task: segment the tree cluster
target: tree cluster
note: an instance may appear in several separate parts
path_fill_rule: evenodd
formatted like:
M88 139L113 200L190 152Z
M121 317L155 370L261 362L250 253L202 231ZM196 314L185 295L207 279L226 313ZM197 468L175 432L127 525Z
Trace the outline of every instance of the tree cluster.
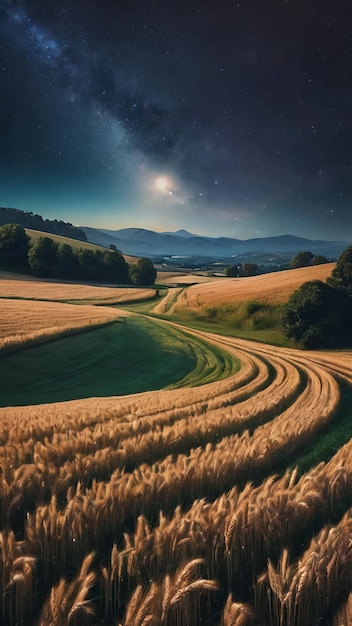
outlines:
M59 220L53 220L43 219L40 215L22 211L14 208L0 207L0 226L7 224L15 223L27 228L67 237L82 241L88 241L85 232L69 223Z
M12 268L22 270L24 271L27 267L28 263L28 255L30 240L23 227L17 224L6 224L0 227L0 266L7 268Z
M258 265L254 263L244 263L240 264L237 264L226 267L225 273L227 277L242 277L255 276L258 271Z
M297 253L297 254L292 260L289 265L290 269L294 269L302 267L306 267L312 265L317 265L327 263L330 261L326 256L322 255L315 255L310 251L302 251Z
M145 285L154 284L157 274L155 269L151 261L146 258L142 258L135 264L130 267L130 273L129 271L130 278L135 285L141 286Z
M90 280L123 284L148 285L153 284L156 278L156 271L150 259L141 259L134 265L129 265L119 251L78 248L72 248L69 244L59 243L46 236L40 237L31 245L30 240L23 227L17 224L6 224L0 228L0 267L28 271L35 276L68 279Z
M284 334L289 338L294 340L300 347L313 349L318 348L334 348L352 344L352 330L350 321L352 313L352 245L341 254L331 275L325 283L319 280L310 281L302 284L292 295L287 303L283 308L281 320L281 327Z

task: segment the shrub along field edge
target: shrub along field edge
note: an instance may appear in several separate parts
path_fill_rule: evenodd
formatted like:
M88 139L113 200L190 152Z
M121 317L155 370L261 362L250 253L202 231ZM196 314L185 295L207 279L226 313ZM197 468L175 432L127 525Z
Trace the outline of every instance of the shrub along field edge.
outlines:
M294 343L284 336L279 327L282 305L276 304L261 303L254 301L245 301L240 303L226 304L201 308L197 310L185 308L179 309L172 316L172 320L194 329L261 342L284 347L294 347ZM165 315L154 313L150 304L148 308L143 311L147 314L158 319L171 319ZM141 305L134 307L126 305L126 309L135 311L137 307L142 312Z

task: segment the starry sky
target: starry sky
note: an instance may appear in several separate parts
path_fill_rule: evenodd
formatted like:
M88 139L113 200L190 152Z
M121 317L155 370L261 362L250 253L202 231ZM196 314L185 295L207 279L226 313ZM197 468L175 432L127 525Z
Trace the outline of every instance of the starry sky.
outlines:
M167 232L183 228L201 235L246 238L290 234L316 239L352 241L352 3L348 0L69 0L57 2L33 0L0 0L0 206L13 207L81 225L115 229L133 226Z

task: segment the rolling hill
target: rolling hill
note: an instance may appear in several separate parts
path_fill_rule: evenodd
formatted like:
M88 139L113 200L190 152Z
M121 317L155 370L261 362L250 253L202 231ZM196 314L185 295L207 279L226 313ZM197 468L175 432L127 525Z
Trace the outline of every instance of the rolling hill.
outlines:
M36 241L41 237L48 237L58 244L67 244L76 249L82 248L92 250L98 250L106 247L106 245L102 244L95 243L87 241L82 241L68 237L64 236L26 228L25 230L27 234L30 238L32 242ZM127 263L131 264L135 263L138 259L134 257L126 255L123 255Z

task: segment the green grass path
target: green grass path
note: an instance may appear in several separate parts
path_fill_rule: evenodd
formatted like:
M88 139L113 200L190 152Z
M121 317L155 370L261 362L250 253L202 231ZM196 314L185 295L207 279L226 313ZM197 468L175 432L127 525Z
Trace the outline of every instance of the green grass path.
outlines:
M135 316L128 318L125 323L121 322L23 350L0 358L0 377L1 383L0 406L29 405L99 396L123 395L168 387L193 386L228 376L239 368L239 363L226 353L182 332L157 321Z

